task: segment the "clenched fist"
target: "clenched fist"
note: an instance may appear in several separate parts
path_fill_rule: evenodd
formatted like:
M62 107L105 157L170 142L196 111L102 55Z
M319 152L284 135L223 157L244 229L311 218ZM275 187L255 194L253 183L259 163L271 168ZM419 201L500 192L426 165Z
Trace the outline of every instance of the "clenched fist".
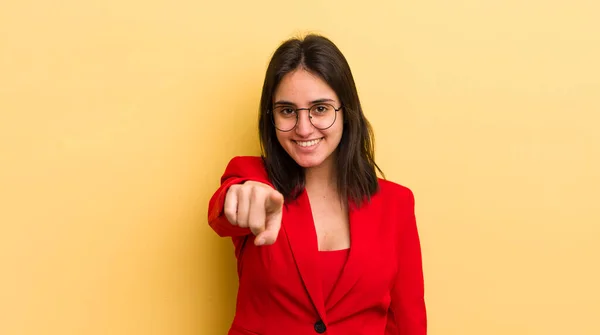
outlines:
M230 224L249 229L255 236L255 246L275 244L281 226L282 214L282 209L284 201L283 195L268 185L258 182L248 181L243 184L232 185L227 192L224 205L224 213Z

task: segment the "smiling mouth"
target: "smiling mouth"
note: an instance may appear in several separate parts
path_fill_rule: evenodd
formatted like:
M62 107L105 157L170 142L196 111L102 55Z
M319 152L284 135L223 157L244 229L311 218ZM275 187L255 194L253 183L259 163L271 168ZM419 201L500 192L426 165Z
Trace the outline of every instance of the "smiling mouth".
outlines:
M323 138L318 138L320 139L316 139L308 141L294 141L296 144L302 147L310 147L315 145L320 142Z

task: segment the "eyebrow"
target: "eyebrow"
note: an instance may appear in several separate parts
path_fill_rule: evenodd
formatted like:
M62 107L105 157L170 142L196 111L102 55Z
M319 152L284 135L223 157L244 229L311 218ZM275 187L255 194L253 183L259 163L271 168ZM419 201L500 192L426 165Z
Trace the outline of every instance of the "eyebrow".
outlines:
M312 105L320 103L329 102L335 102L335 100L327 98L321 98L323 99L319 99L311 101L310 104ZM275 102L274 105L287 105L296 106L296 104L292 102L284 100L279 100Z

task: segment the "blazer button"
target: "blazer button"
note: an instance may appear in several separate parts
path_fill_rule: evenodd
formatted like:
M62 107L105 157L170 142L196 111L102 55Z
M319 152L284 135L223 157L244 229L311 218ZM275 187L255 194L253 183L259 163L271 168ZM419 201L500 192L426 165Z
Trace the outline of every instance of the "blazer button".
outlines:
M326 331L326 327L322 320L319 320L314 324L314 328L317 333L321 334L325 332Z

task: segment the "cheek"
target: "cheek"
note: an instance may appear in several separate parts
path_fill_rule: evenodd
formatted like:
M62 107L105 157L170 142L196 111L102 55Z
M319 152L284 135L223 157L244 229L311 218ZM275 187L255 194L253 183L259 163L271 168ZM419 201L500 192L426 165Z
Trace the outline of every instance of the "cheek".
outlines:
M287 138L287 133L284 133L279 131L275 131L277 140L279 143L279 144L283 146Z
M339 144L339 140L340 141L343 134L343 126L341 123L339 124L336 123L331 129L330 127L330 131L328 134L329 137L335 140L336 144Z
M291 155L293 149L293 145L290 140L292 134L285 132L276 131L276 139L280 147L286 152Z

